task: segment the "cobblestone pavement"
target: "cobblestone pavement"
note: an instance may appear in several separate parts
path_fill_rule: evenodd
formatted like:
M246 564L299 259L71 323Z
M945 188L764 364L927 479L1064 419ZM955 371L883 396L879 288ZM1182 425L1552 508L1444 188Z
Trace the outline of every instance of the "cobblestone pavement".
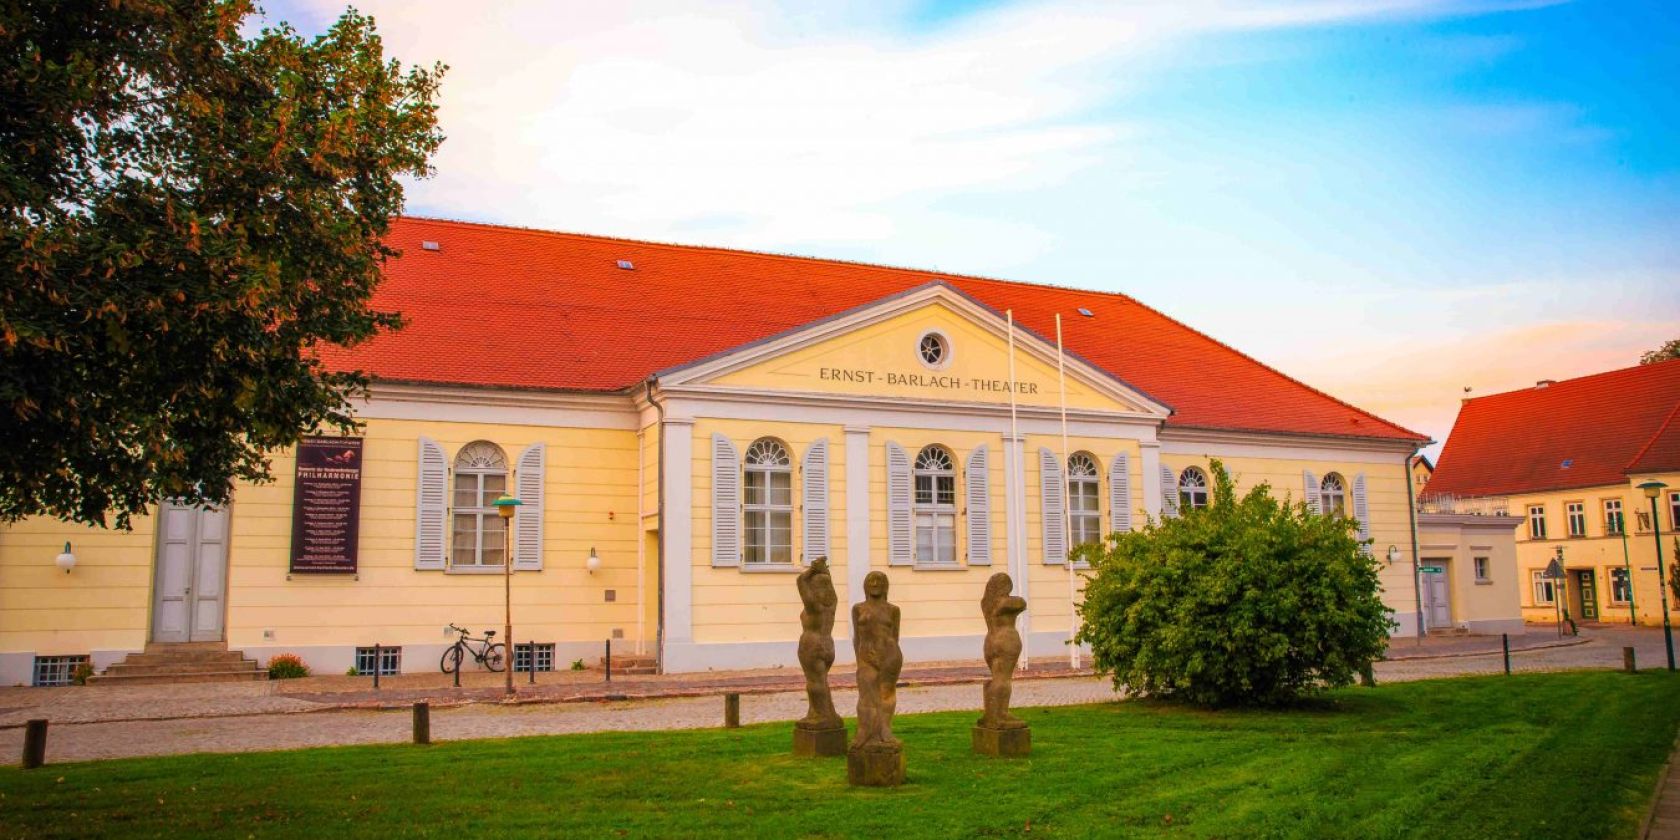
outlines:
M279 682L106 688L0 690L0 720L45 716L53 721L49 739L49 762L193 752L233 752L331 745L406 741L410 736L407 708L390 710L334 708L334 703L368 693L323 691L331 684L317 683L311 696L337 698L331 703L275 692ZM483 702L433 710L433 738L443 740L615 730L657 730L720 726L722 690L741 690L744 723L794 719L804 714L803 692L777 690L799 676L786 668L701 677L653 677L613 682L628 694L634 685L648 691L681 688L707 694L642 700L504 704ZM1584 629L1584 643L1512 653L1514 672L1621 667L1621 646L1635 646L1641 668L1664 667L1666 654L1660 629ZM979 670L970 664L918 669L933 682L966 680L966 684L928 684L901 690L901 713L980 708ZM1015 704L1022 706L1063 705L1106 701L1117 697L1105 679L1068 675L1017 681ZM1378 682L1500 673L1503 659L1497 654L1401 659L1377 664ZM599 675L553 675L543 690L598 690ZM14 724L0 730L0 760L16 761L21 752L22 728ZM406 686L397 679L381 702L396 704L400 693L437 693L423 676ZM472 675L473 694L494 693L495 675ZM836 704L845 709L856 703L852 691L837 690ZM837 673L835 685L850 685L849 674ZM1532 629L1529 635L1550 636L1550 629ZM1454 645L1441 644L1437 652L1455 653ZM1034 668L1048 677L1049 667Z

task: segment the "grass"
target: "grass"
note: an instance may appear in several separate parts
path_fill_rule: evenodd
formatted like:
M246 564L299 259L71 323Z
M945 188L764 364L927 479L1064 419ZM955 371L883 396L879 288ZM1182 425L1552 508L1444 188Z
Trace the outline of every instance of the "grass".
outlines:
M1431 681L1340 691L1309 707L1280 711L1199 711L1145 701L1022 711L1033 727L1033 758L1013 761L972 757L968 744L973 712L901 716L896 728L908 748L909 783L896 790L849 790L842 759L800 760L790 756L788 724L670 733L614 733L412 745L353 747L235 755L201 755L0 769L0 836L311 837L369 836L808 837L1419 837L1621 838L1634 836L1680 724L1680 678L1661 673L1583 672Z

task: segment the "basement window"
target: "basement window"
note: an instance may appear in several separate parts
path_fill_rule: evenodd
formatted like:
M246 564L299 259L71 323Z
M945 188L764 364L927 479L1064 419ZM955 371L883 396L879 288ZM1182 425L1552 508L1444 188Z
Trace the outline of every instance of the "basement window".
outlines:
M519 672L528 672L532 671L533 653L536 672L554 672L555 650L557 646L553 643L522 643L514 645L514 671Z
M382 647L377 649L373 647L356 647L355 662L358 675L370 676L374 674L377 667L380 676L397 676L401 670L401 647Z
M75 672L80 666L89 663L89 655L61 655L59 656L38 656L34 658L33 678L32 685L40 687L72 685Z

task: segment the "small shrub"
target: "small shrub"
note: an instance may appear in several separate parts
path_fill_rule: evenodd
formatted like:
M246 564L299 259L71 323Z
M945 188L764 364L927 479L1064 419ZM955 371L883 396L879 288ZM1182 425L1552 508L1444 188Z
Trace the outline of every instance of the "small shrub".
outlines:
M86 685L88 680L94 673L93 667L88 662L83 662L74 669L71 679L73 685L81 686Z
M296 654L285 653L277 655L271 658L268 669L268 675L271 680L299 678L309 676L310 670Z
M576 671L581 671L586 669L583 659L580 658L573 661L571 665L571 670Z
M346 669L345 675L354 677L362 675L355 665L351 665Z
M1310 513L1304 505L1275 500L1264 483L1237 500L1228 471L1213 461L1214 486L1209 505L1131 532L1111 534L1104 545L1083 546L1076 555L1094 567L1081 606L1080 642L1090 643L1097 668L1135 693L1211 706L1287 703L1328 687L1346 686L1385 651L1393 621L1379 596L1378 563L1362 550L1354 519Z

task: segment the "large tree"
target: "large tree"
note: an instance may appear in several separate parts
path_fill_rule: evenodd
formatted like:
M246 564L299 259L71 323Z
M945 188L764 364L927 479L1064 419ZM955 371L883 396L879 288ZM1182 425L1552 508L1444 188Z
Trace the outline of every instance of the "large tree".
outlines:
M425 177L440 141L434 102L444 67L406 68L386 58L372 19L349 10L321 37L306 39L284 24L250 31L254 6L246 0L15 0L0 6L0 369L0 522L38 514L118 527L162 498L225 503L235 480L267 480L270 454L314 430L354 430L347 402L366 382L358 373L325 371L313 351L322 344L353 345L399 324L399 315L369 306L389 250L381 240L403 203L403 176Z

